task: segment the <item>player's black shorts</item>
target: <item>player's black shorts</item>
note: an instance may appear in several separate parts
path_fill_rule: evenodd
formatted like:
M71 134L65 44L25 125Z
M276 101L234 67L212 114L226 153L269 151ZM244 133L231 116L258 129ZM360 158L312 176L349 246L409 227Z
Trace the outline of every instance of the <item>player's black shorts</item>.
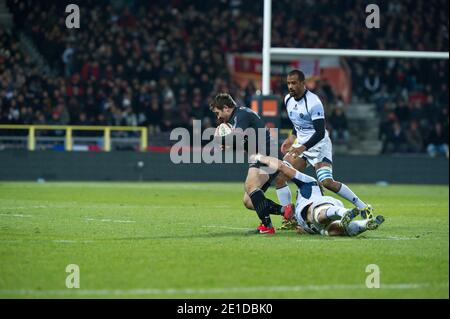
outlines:
M265 193L275 179L278 175L279 173L278 171L270 174L269 173L269 178L267 182L261 187L261 191L262 189ZM259 169L262 168L267 167L267 165L259 162L252 162L254 163L249 163L249 168L255 168ZM284 155L280 152L282 151L278 151L278 159L282 160Z

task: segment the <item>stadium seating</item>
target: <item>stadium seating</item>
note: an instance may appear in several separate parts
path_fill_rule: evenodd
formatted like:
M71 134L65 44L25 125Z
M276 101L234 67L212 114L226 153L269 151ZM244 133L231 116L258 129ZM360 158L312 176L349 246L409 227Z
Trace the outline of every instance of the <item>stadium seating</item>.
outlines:
M2 49L0 53L0 123L96 125L144 125L150 127L150 133L164 132L179 126L190 127L193 119L202 119L205 127L212 125L214 120L207 107L209 97L217 91L228 91L242 104L248 104L256 89L252 85L241 87L230 77L226 62L226 54L240 52L260 52L262 44L262 2L232 1L209 2L199 1L133 1L122 7L107 1L86 1L81 8L82 25L81 29L67 30L64 21L64 2L34 2L22 0L7 0L8 6L14 18L14 30L0 29ZM448 51L448 26L446 11L437 9L449 6L446 0L427 2L423 0L390 1L383 8L383 28L375 31L363 27L365 2L360 0L345 1L345 6L338 0L306 1L304 6L297 6L291 0L274 1L272 45L288 47L418 50ZM405 148L395 150L384 146L383 151L425 152L428 139L426 128L438 121L448 131L448 108L448 60L396 60L352 58L346 60L352 72L353 90L353 101L376 104L380 123L380 139L387 145L395 122L410 135L411 122L416 121L423 141L413 147L405 138ZM19 48L18 34L23 34L32 41L56 76L42 74L23 50ZM330 114L338 102L338 93L326 98ZM291 26L300 15L302 20L300 29ZM284 86L275 87L275 94L284 95ZM325 91L320 85L316 90L325 98ZM404 105L408 112L398 110Z

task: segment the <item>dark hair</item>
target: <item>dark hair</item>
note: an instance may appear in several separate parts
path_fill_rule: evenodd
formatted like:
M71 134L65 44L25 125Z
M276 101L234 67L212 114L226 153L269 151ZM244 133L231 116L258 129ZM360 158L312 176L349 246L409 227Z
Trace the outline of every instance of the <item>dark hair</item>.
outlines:
M288 74L288 76L298 75L297 76L300 82L303 82L305 80L305 76L303 72L297 69L295 69L291 71Z
M230 94L226 93L220 93L215 96L213 100L210 104L209 107L211 111L215 108L220 109L218 110L223 110L223 109L225 105L231 108L237 107L236 106L236 104Z

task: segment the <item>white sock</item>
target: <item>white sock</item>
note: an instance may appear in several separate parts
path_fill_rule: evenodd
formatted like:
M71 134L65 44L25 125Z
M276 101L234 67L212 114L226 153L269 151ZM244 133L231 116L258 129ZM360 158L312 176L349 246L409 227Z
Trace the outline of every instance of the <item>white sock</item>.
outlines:
M284 187L276 189L277 196L279 201L280 205L284 206L288 205L292 203L292 197L290 189L287 184Z
M349 201L353 203L354 205L360 209L365 208L367 205L362 201L352 192L350 188L345 185L346 184L341 183L341 187L337 194Z
M337 220L341 219L343 215L347 210L346 208L342 207L334 206L330 206L326 211L326 215L329 219L333 220Z
M349 223L347 230L347 234L350 236L355 236L367 230L366 226L369 220L356 220L358 221L353 221Z

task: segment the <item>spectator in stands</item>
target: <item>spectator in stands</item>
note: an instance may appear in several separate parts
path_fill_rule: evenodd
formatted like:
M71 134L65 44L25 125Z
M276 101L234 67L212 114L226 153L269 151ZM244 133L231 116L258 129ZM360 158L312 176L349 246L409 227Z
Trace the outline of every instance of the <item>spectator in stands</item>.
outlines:
M445 156L445 157L449 158L448 132L443 132L443 128L441 123L438 122L434 125L433 129L428 137L427 144L427 152L431 157L435 157L435 156L440 154Z
M404 131L399 121L394 121L391 126L386 137L385 144L384 142L382 153L403 153L407 151L406 139Z
M439 107L435 104L433 95L429 94L426 98L426 102L423 106L423 116L427 121L426 125L431 126L439 120L440 111Z
M376 109L379 115L382 112L386 103L389 102L391 97L388 92L387 85L383 84L382 85L380 91L373 96L376 107Z
M331 137L334 143L339 144L344 144L349 142L348 122L345 113L341 107L335 107L332 112L331 116L329 118L329 122L331 133Z
M417 121L420 126L426 126L427 119L425 117L422 104L420 101L417 101L413 103L409 113L410 117L409 115L411 121Z
M380 117L379 131L378 129L379 134L378 139L380 140L384 143L387 137L387 135L392 125L397 119L395 114L392 109L392 103L386 103L384 107L384 112L380 114L381 118Z
M162 113L161 109L157 95L153 95L152 98L150 105L146 108L145 113L146 118L148 127L151 134L160 132L160 125L162 118Z
M449 108L447 103L447 106L442 107L441 109L439 118L443 128L443 132L446 132L447 135L449 131Z
M162 116L161 131L166 132L167 132L176 127L177 127L178 121L178 115L175 110L172 109L172 103L170 98L163 101L162 110Z
M247 106L251 104L251 100L252 96L256 94L256 87L254 81L250 80L246 86L244 90L245 92L244 102Z
M408 152L415 153L421 153L423 150L423 137L419 127L419 125L417 121L411 121L409 127L406 131L405 136L406 134L407 150Z
M378 74L377 74L373 68L370 68L367 75L364 80L365 96L366 100L370 101L376 94L379 90L380 88L380 79Z
M402 126L406 126L410 119L410 110L408 105L404 99L400 99L397 104L397 106L395 109L395 113L398 120Z
M322 94L318 93L318 94L322 99L325 105L335 104L335 98L334 93L330 84L326 78L322 79L324 80L318 81L317 82L317 90L323 92Z

